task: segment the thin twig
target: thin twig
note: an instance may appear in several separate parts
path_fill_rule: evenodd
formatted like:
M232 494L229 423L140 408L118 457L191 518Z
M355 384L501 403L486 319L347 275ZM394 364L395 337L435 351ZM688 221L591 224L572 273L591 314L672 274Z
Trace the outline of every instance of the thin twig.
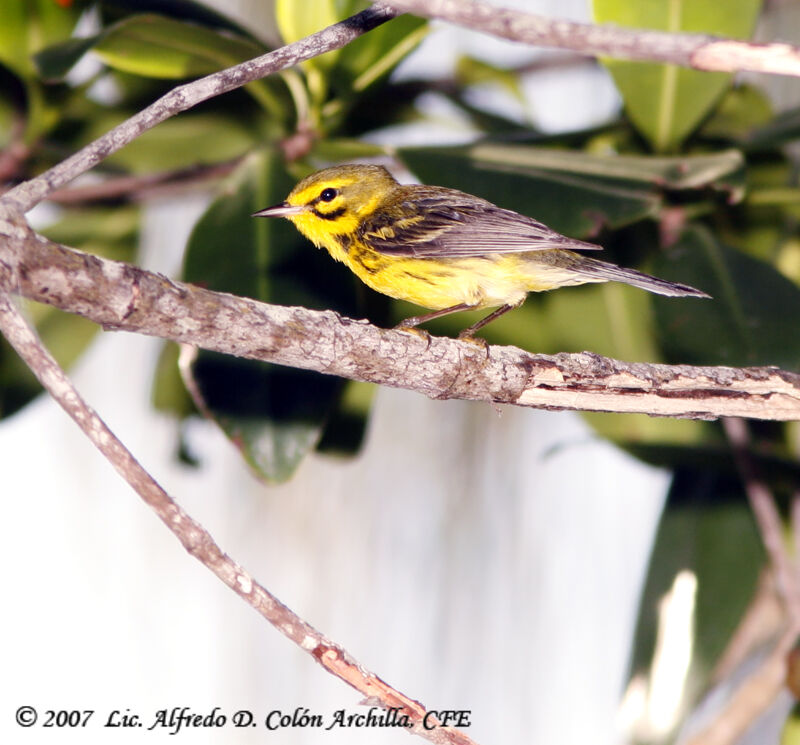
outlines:
M166 192L193 185L198 182L222 178L230 174L242 159L236 159L228 162L187 168L171 171L113 177L94 184L68 187L56 190L49 195L48 200L63 205L74 205L117 200L122 198L141 199L162 195Z
M790 522L792 530L794 557L794 571L796 576L800 579L800 490L794 492L791 500L790 515Z
M473 741L456 729L438 726L438 721L418 702L397 691L353 659L347 652L304 621L264 588L248 573L220 549L210 534L175 502L140 464L92 408L88 405L24 319L7 294L0 294L0 331L34 373L43 386L144 501L148 504L189 553L204 565L284 635L308 653L328 671L362 693L370 703L392 709L409 718L409 730L433 742L452 745L470 745ZM435 727L428 729L422 724L427 715L427 725Z
M768 656L759 666L738 688L728 701L722 711L711 724L694 736L685 741L682 745L734 745L756 720L768 710L785 686L786 674L786 659L796 640L796 632L791 629L784 633Z
M340 48L361 35L396 16L398 12L379 3L362 12L296 42L256 58L177 87L76 153L39 176L10 190L0 200L11 206L13 211L24 214L48 195L71 181L157 124L208 99L233 90L245 84L329 51Z
M765 568L760 574L755 593L715 665L711 674L712 685L720 684L727 679L755 652L777 638L786 624L787 614L785 602L778 591L774 572L769 568Z
M448 21L472 29L515 41L541 46L567 49L589 55L669 63L709 71L748 71L800 76L800 48L784 43L759 44L702 34L674 33L642 29L632 29L609 25L596 25L549 18L516 10L505 9L474 0L386 0L386 4L400 11Z
M31 154L31 147L20 140L14 140L7 147L0 152L0 184L17 177L22 166L25 161Z
M342 377L411 389L437 399L459 398L542 408L624 412L706 419L734 415L784 420L800 418L800 374L772 368L695 367L621 362L590 353L541 355L506 346L481 347L469 342L382 329L329 312L271 305L178 282L128 264L90 255L50 242L21 226L5 223L6 241L0 240L0 288L83 316L109 329L148 334L228 354L313 370Z
M5 148L0 151L0 185L7 181L11 181L18 177L24 163L32 151L32 146L24 141L25 125L25 119L21 112L16 111L12 115L11 125L6 134L7 144Z
M775 573L779 591L786 605L791 624L797 632L800 628L800 586L783 537L783 528L782 521L773 496L766 484L757 473L748 449L751 443L747 424L739 418L725 418L722 423L732 448L737 465L766 550Z

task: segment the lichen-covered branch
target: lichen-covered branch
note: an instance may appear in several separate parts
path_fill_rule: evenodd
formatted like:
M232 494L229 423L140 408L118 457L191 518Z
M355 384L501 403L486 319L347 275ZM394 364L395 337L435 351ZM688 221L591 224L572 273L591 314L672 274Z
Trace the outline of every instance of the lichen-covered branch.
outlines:
M400 11L443 20L492 35L538 46L567 49L589 55L676 64L701 70L730 72L749 71L800 76L800 48L784 43L758 44L740 40L726 39L702 34L674 33L642 29L632 29L609 25L596 25L549 18L521 11L501 8L474 0L386 0L386 4Z
M225 353L344 377L414 390L436 399L458 398L552 409L622 412L705 419L728 416L783 420L800 419L800 374L769 367L744 368L679 366L621 362L590 353L542 355L507 346L484 347L470 342L377 328L369 323L297 307L274 306L177 282L129 264L99 258L50 242L23 227L6 223L7 240L0 240L0 288L83 316L109 329L142 333Z

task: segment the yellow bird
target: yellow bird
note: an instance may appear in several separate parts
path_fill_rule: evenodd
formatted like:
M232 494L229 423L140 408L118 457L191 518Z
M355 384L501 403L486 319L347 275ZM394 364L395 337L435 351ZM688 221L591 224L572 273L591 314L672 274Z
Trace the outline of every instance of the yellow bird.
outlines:
M533 219L458 190L426 185L400 185L384 167L373 165L342 165L315 172L298 183L283 202L253 214L257 217L287 217L303 235L345 265L372 289L396 299L408 301L433 311L404 320L397 328L408 328L449 313L484 308L497 308L458 335L465 338L523 302L527 293L586 283L617 281L663 295L709 297L706 293L683 284L670 282L627 268L587 257L575 251L596 250L601 247L563 236Z

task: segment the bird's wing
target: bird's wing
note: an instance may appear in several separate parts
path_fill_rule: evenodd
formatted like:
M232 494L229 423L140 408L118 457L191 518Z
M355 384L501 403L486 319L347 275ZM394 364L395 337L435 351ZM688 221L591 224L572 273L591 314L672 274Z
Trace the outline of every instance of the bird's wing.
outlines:
M394 209L376 214L361 226L361 238L374 250L388 255L426 258L469 257L500 253L522 252L553 249L584 250L600 250L600 246L569 238L554 231L536 220L469 195L449 190L446 195L414 196ZM463 202L456 197L463 196Z

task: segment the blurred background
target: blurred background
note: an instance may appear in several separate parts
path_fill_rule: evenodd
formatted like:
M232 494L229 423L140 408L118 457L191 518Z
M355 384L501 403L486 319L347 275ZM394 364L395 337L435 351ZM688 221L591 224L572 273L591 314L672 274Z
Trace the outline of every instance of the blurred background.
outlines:
M470 709L469 736L479 743L617 743L685 741L719 714L734 687L763 661L786 620L724 431L718 423L535 411L426 397L201 353L182 365L216 420L200 418L180 376L177 348L154 338L101 332L84 320L28 303L26 312L88 400L146 468L234 559L287 605L391 685L433 709ZM373 31L348 48L202 105L155 128L29 214L35 227L54 240L210 287L274 302L331 308L387 326L419 310L375 295L281 222L249 220L252 211L281 200L298 177L330 163L362 158L389 166L399 178L460 188L537 218L563 233L601 243L612 260L705 289L713 302L656 298L623 285L571 288L534 298L487 329L487 340L541 352L588 350L631 361L799 367L800 251L795 141L800 133L800 83L795 79L713 75L652 65L605 62L515 44L405 16ZM88 728L51 733L59 742L107 740L116 733L101 726L113 709L139 715L148 727L158 710L187 706L195 713L308 709L330 721L337 709L361 713L360 696L297 649L190 557L2 345L0 352L0 439L6 534L0 549L8 600L2 624L4 740L39 743L43 730L13 724L16 708L96 710ZM0 174L8 186L53 165L177 84L303 37L364 6L355 2L89 2L4 0L0 13ZM562 18L797 42L800 8L795 2L665 3L503 0L502 5ZM797 424L751 423L748 456L788 517L799 480ZM181 731L182 742L402 742L401 730L226 729ZM740 743L778 743L793 704L784 691L755 719ZM475 319L463 313L430 325L433 332L452 335ZM168 730L153 730L148 741L171 738Z

